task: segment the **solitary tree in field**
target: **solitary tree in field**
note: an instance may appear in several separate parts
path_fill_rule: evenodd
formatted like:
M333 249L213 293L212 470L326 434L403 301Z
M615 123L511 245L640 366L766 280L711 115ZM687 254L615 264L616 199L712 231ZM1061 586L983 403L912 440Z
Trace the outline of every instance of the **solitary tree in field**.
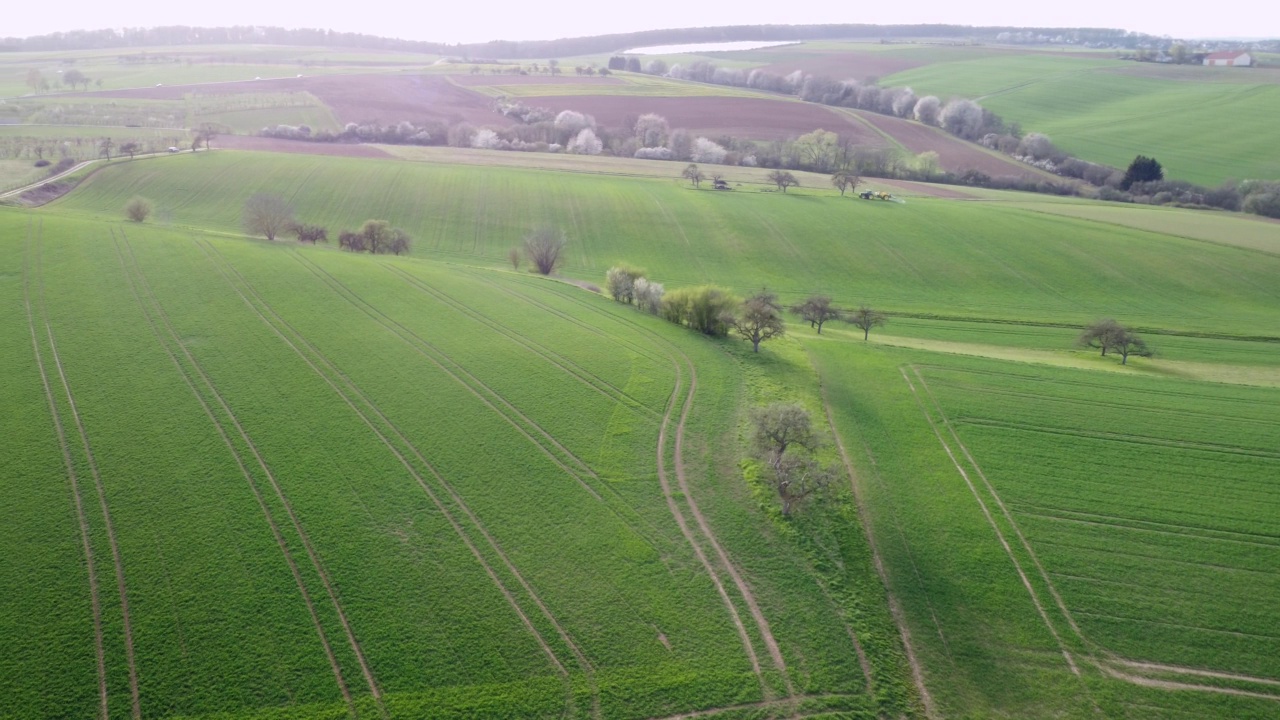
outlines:
M520 249L517 247L513 247L509 249L507 257L514 271L518 271L520 267L522 258L521 257Z
M861 183L860 177L856 172L846 169L837 171L832 175L831 182L833 186L840 190L842 198L845 194L846 190L855 191L857 186Z
M883 326L886 321L887 316L864 305L855 310L849 312L844 315L845 320L859 328L864 330L864 341L868 339L870 330L874 327Z
M109 137L103 137L99 143L99 154L105 157L108 162L111 158L111 151L115 144L113 140Z
M242 214L242 223L245 230L252 235L263 235L270 241L274 240L278 234L285 232L294 225L294 208L283 197L277 194L261 192L253 195L245 203Z
M767 179L774 184L785 193L790 186L800 186L799 182L791 172L783 170L776 169L768 172Z
M760 343L785 334L785 327L776 295L763 290L744 300L737 309L723 314L722 322L744 338L752 342L754 352L759 352Z
M63 84L71 86L74 89L82 83L87 87L89 80L79 69L72 69L65 72L62 77Z
M130 159L133 159L136 153L140 151L141 148L139 143L131 141L121 144L119 148L120 153L128 155Z
M777 493L782 504L783 515L788 516L811 496L827 487L838 475L833 469L824 467L812 457L812 453L821 443L812 427L809 412L795 404L777 403L752 410L753 442L755 454L765 465L764 476Z
M689 180L695 187L700 187L700 183L705 177L704 173L700 170L696 164L689 164L682 172L682 177Z
M126 203L125 208L126 217L131 221L139 223L143 222L148 218L152 211L153 207L150 201L139 196L135 196Z
M1113 338L1113 350L1122 357L1122 365L1126 365L1129 356L1150 357L1154 354L1142 338L1130 330L1122 328Z
M525 255L540 274L551 275L562 263L562 255L567 239L563 231L547 226L543 226L535 229L525 236L523 242Z
M821 295L813 295L801 303L797 303L790 308L791 312L799 315L821 334L823 324L827 321L841 317L841 311L832 305L832 301L829 296Z
M1085 328L1077 340L1079 346L1101 349L1101 356L1106 356L1108 350L1112 349L1120 334L1126 329L1113 319L1103 319L1094 322Z
M1139 154L1132 162L1126 171L1121 183L1121 189L1128 191L1133 184L1143 182L1159 181L1164 179L1162 165L1156 160Z

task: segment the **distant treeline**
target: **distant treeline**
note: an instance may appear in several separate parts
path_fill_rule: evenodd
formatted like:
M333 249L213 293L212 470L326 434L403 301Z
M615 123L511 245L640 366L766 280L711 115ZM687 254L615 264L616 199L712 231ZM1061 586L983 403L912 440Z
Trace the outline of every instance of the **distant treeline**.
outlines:
M946 40L998 42L1001 34L1051 38L1058 42L1103 44L1116 47L1139 47L1156 37L1117 29L1071 28L974 27L958 25L924 25L827 24L823 25L745 25L673 29L540 41L493 41L484 43L451 45L443 43L406 40L320 29L291 29L256 26L205 27L174 26L69 31L25 38L0 37L0 51L49 51L192 45L259 44L346 47L482 58L534 59L614 52L640 46L716 42L858 39L933 38Z

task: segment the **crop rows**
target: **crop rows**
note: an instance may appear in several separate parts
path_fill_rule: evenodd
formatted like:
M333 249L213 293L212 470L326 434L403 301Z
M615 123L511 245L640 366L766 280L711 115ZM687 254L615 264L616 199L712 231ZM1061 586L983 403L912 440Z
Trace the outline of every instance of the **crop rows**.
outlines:
M1054 603L1085 651L1102 654L1101 666L1125 675L1135 660L1156 660L1183 683L1202 684L1206 681L1183 668L1218 669L1247 676L1244 692L1267 692L1278 672L1273 659L1280 640L1267 632L1276 622L1270 610L1248 610L1280 590L1274 568L1280 537L1267 509L1278 505L1274 485L1268 481L1279 461L1266 447L1275 427L1262 419L1205 427L1204 417L1180 417L1176 403L1201 416L1223 400L1213 390L1197 388L1193 397L1143 396L1143 388L1118 382L1102 399L1102 410L1088 406L1095 388L1060 386L1053 377L1038 377L1039 392L1008 390L1020 383L931 369L935 383L912 369L915 379L939 404L929 409L946 427L959 429L952 441L979 476L990 479L989 495L1000 505L1001 495L1013 512L1001 523L1024 543L1023 562L1041 577L1035 584L1054 598L1042 602L1047 627L1062 621L1048 616ZM1126 408L1104 408L1111 399L1133 403ZM1214 444L1219 439L1246 446ZM1182 581L1169 588L1169 577Z

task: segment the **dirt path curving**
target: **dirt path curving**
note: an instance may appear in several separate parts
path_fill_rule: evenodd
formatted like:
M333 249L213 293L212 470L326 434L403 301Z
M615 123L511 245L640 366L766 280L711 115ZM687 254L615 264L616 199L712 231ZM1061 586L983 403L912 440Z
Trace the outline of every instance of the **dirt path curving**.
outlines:
M685 499L703 535L711 545L745 601L757 625L774 665L782 674L790 696L795 696L795 689L787 672L786 664L779 647L753 593L739 571L715 536L697 504L687 481L683 460L683 446L685 426L691 410L697 387L696 367L690 358L677 348L673 348L686 363L690 376L690 386L675 434L674 463L678 482Z
M155 308L149 309L141 296L134 273L129 267L113 232L113 240L118 258L131 290L159 343L202 408L225 445L250 488L271 530L273 536L291 572L315 629L340 691L352 717L356 716L354 703L327 635L324 631L313 601L278 525L271 513L260 490L221 424L191 378L189 372L181 363L162 334L153 314ZM170 333L168 338L181 348L181 339ZM149 294L148 299L155 303L154 296Z
M90 540L90 532L81 494L64 427L58 411L38 342L30 298L30 286L27 256L30 252L30 240L31 230L29 225L23 269L23 296L34 356L59 443L71 489L72 498L78 522L82 547L86 560L90 590L95 643L95 657L97 670L99 703L99 720L108 720L108 690L106 682L105 657L99 583L97 576L95 560Z

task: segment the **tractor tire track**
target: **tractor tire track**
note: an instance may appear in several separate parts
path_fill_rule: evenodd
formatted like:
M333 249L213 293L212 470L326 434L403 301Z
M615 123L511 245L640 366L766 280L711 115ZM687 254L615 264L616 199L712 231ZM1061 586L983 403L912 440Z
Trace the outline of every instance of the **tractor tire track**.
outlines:
M123 559L106 497L105 490L90 442L62 364L48 315L44 292L39 243L37 238L36 268L39 298L53 361L66 396L68 406L90 470L103 519L115 571L117 590L120 597L126 659L130 686L132 718L140 720L141 713L136 656Z
M588 465L557 441L537 423L526 416L497 393L433 345L362 299L322 268L294 252L293 257L329 286L342 298L414 349L515 428L596 499L603 502L604 498L582 475L586 475L598 481L598 477ZM579 470L572 469L548 447L534 437L532 433L540 434L549 444L562 452L570 462L578 466ZM495 401L509 409L513 415L529 425L532 432L496 406ZM445 360L457 368L456 373L445 365ZM461 378L462 374L471 379L474 385ZM481 390L493 397L492 402Z
M795 689L788 674L785 661L767 620L764 616L752 591L715 536L695 500L688 484L683 461L683 443L686 424L697 388L697 375L695 366L691 359L677 348L672 348L684 360L690 375L690 385L675 434L674 463L678 483L691 512L705 538L711 545L742 596L757 626L775 667L782 673L790 697L795 695Z
M306 553L325 589L370 691L382 714L386 717L386 711L382 704L382 694L340 601L339 595L310 538L271 469L231 408L201 366L185 346L179 343L179 348L208 389L211 395L221 408L263 472L300 539ZM156 298L145 276L141 271L129 241L122 231L123 244L138 272L139 285L151 300L158 316L172 337L177 337L167 314Z
M912 393L913 397L935 435L977 502L984 516L996 535L1002 547L1012 563L1024 587L1028 592L1032 602L1047 629L1055 641L1068 667L1075 676L1080 677L1081 673L1063 639L1050 619L1038 594L1032 585L1029 578L1014 554L1012 548L986 504L982 499L968 473L964 470L954 452L944 439L934 419L928 410L914 384L904 368L899 369Z
M366 406L409 450L445 490L453 501L479 532L560 637L574 655L591 684L594 706L594 717L600 717L599 696L594 677L595 670L579 646L568 633L483 524L455 490L424 455L354 382L270 306L243 276L214 249L202 246L211 259L217 254L219 259L215 264L223 277L255 314L311 368L355 413L415 479L418 485L449 522L452 528L485 571L560 674L567 680L568 671L506 585L476 546L458 521L405 456L333 380L316 366L297 345L303 345ZM263 306L260 310L233 281L227 269L238 278L244 289ZM294 343L280 330L280 326L287 328L299 344ZM262 312L264 308L280 325L276 325Z
M95 559L90 540L90 530L64 427L58 411L38 342L30 297L30 284L27 257L30 253L31 229L29 224L24 256L23 275L23 298L33 351L66 469L79 528L82 548L86 561L90 589L91 609L94 633L96 667L98 680L99 720L108 720L108 691L106 679L103 627L99 583L97 576Z
M476 310L472 310L442 291L431 287L409 273L392 265L383 265L389 270L423 293L436 298L523 347L579 381L586 386L616 403L635 411L647 413L653 421L659 420L659 414L617 386L583 368L571 360Z
M272 515L261 491L229 437L225 429L191 378L190 373L180 362L161 332L153 315L154 309L148 309L139 292L137 282L112 232L116 253L133 295L142 310L158 342L175 367L214 427L250 488L260 508L296 584L335 678L336 683L352 717L358 717L353 700L327 635L324 630L313 600L306 586L299 569L276 520ZM170 340L181 347L180 339L170 333ZM153 294L149 299L154 300Z
M941 717L924 680L923 667L916 655L903 608L889 582L882 557L870 520L870 513L855 470L842 438L836 428L828 393L825 383L820 383L820 392L829 428L849 478L856 510L871 551L873 565L885 590L887 603L903 644L911 675L928 720L936 720ZM870 669L861 650L859 656L870 685ZM941 632L936 615L930 607L934 622Z
M714 534L692 495L685 471L683 459L684 433L697 389L697 373L693 362L683 351L656 333L634 322L605 313L601 313L617 321L626 323L654 339L663 347L676 372L676 384L664 415L658 443L658 472L661 485L669 506L681 530L712 577L737 626L753 666L763 685L758 658L737 612L725 591L721 580L708 561L674 498L665 464L665 452L667 431L682 382L681 359L689 374L689 388L682 406L675 432L673 462L677 482L698 528L715 553L745 602L775 667L782 674L789 696L795 696L795 691L778 644L753 592ZM597 312L602 312L572 297L573 302Z

